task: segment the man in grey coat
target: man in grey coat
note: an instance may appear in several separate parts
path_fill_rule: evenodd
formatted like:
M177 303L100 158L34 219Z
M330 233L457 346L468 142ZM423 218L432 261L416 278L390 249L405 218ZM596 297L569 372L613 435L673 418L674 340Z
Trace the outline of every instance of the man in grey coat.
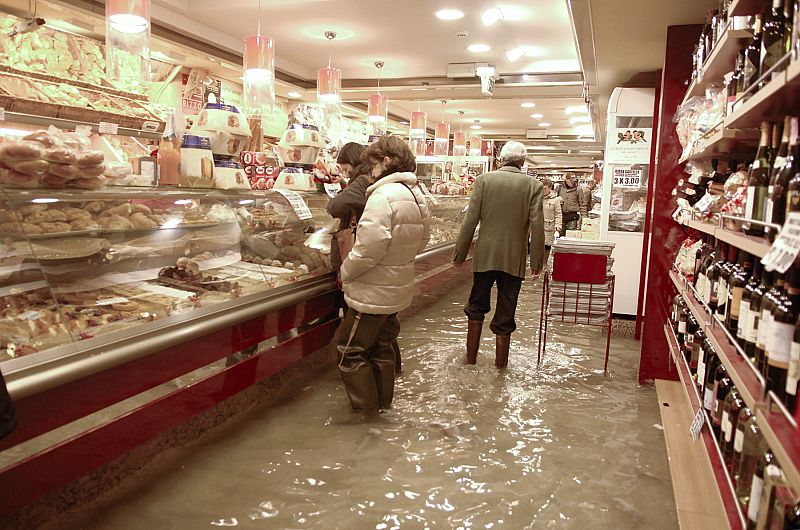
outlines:
M527 153L525 146L519 142L510 141L502 148L499 159L501 168L477 177L470 202L455 248L453 260L458 265L466 260L476 227L480 222L480 229L473 256L474 284L465 311L468 318L468 328L466 364L475 364L485 315L490 311L490 295L495 281L498 287L497 307L489 329L496 335L496 367L503 368L507 367L511 334L516 330L515 313L522 281L525 276L528 247L530 242L530 267L535 277L543 269L545 238L544 234L542 184L538 180L521 172Z

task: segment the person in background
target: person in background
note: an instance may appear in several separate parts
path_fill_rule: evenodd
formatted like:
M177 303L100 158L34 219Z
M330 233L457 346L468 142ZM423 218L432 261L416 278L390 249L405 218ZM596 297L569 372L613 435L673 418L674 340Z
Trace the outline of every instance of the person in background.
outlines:
M347 308L336 348L341 357L339 368L353 411L368 413L387 410L391 406L394 390L394 373L395 353L392 344L397 339L400 328L396 315L411 304L415 281L415 258L427 245L430 239L430 214L424 196L417 186L415 157L404 141L394 136L382 136L363 153L362 159L371 165L374 182L367 188L365 209L357 228L355 245L341 265L341 275Z
M562 209L562 200L553 189L553 182L546 178L541 180L543 187L543 211L545 238L545 263L547 260L551 247L562 232L563 228Z
M562 205L563 227L565 231L572 230L580 230L580 200L578 187L576 177L572 174L567 173L564 178L564 182L560 190L559 195L562 200Z
M466 261L478 222L480 229L473 256L473 285L465 311L468 321L466 364L475 364L485 315L490 311L490 295L495 282L498 288L497 307L489 329L496 335L496 352L495 363L498 368L507 368L511 335L516 330L515 313L521 284L525 276L527 251L530 244L530 267L535 277L539 275L544 264L543 186L539 181L520 172L527 155L526 147L521 142L509 141L502 148L499 159L501 169L480 175L476 180L465 217L455 247L453 260L457 265Z
M588 218L588 214L593 208L595 201L593 194L597 184L593 178L590 178L587 182L586 186L580 188L580 207L581 219L585 219Z

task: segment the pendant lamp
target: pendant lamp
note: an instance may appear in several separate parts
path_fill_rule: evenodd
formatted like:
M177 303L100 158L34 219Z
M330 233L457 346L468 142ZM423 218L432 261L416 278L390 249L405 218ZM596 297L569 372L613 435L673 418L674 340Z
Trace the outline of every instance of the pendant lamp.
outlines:
M374 66L378 69L377 86L377 94L370 95L368 98L368 123L372 128L373 135L381 135L385 134L388 114L388 97L380 93L381 72L385 63L382 61L376 61Z
M124 88L133 89L139 87L144 88L144 84L150 80L150 0L106 0L106 78L112 81L125 81Z
M421 111L421 100L418 104L418 111L412 112L409 124L409 146L416 156L422 156L426 154L427 113Z
M318 104L322 109L339 113L341 112L341 70L332 66L333 50L333 41L336 37L336 32L329 31L324 34L326 38L330 42L331 48L328 66L319 69L317 77L317 86Z
M481 147L482 137L476 133L472 133L469 138L469 154L472 156L479 156L481 152Z
M447 103L447 100L441 100L442 106L442 121L436 124L435 127L434 156L447 156L449 153L449 147L450 125L444 121L445 116L444 113L444 108Z
M458 111L459 117L459 130L454 133L453 138L453 156L460 156L458 157L466 156L466 134L462 131L464 111Z
M251 117L271 116L274 107L275 95L275 54L274 41L270 38L261 34L261 0L258 4L258 23L256 35L247 36L244 41L243 62L244 107L247 115Z

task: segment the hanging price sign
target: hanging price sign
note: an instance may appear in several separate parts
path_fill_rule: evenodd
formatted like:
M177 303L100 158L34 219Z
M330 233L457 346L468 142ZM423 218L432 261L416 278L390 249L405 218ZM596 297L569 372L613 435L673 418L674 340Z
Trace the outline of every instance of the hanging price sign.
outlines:
M329 184L331 183L324 183L324 188L328 196L332 198L342 191L342 186L338 183Z
M769 251L764 257L761 262L765 267L768 272L777 271L782 274L786 272L794 263L800 251L800 212L790 212L784 225L775 241Z
M313 217L307 204L299 194L290 190L273 188L273 190L284 196L294 210L300 220L305 220L310 219Z
M639 169L621 168L614 168L613 173L613 183L614 187L637 189L641 188L641 183L643 174L643 170Z

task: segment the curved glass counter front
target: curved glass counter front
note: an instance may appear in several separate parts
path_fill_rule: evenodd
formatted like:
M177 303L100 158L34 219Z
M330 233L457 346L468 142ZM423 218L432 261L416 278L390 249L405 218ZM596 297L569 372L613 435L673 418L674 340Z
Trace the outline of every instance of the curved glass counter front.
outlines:
M238 191L141 188L111 188L103 190L5 190L0 196L0 358L8 368L23 368L47 350L81 342L97 347L109 337L122 333L182 322L215 306L224 311L280 288L329 274L331 234L339 222L326 213L327 195L277 191ZM438 247L455 239L469 197L429 197L433 220L433 235L429 248Z

